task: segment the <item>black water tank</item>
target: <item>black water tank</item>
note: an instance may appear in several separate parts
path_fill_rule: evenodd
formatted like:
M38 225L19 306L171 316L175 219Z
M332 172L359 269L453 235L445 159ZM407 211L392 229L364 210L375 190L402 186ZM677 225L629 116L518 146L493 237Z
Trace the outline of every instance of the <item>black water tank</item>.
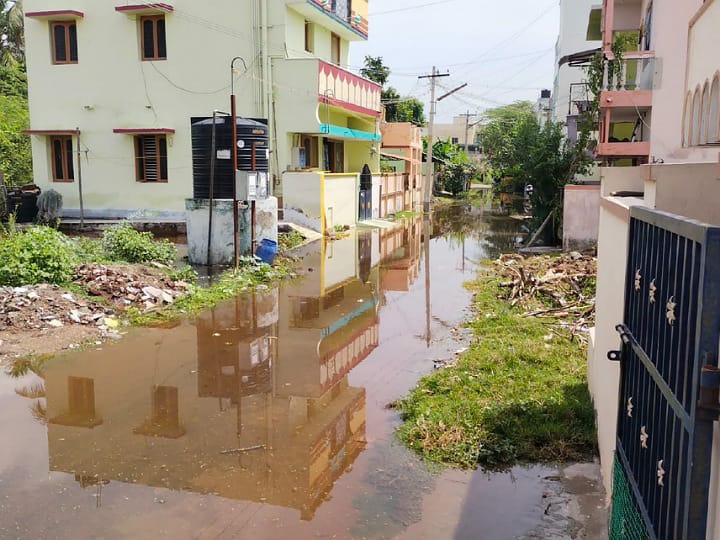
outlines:
M238 170L247 170L268 171L268 129L266 124L252 119L237 118L238 162ZM193 118L191 127L193 162L193 198L210 198L210 177L212 150L213 117L208 118ZM232 128L230 117L217 117L215 125L216 153L213 198L222 199L232 199L234 177L231 160Z

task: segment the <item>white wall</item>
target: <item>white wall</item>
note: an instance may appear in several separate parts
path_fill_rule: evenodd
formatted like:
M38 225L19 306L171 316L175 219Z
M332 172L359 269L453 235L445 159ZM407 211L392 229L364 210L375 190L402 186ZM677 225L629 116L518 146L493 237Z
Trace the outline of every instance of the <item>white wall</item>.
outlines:
M556 45L555 74L555 84L553 94L553 113L555 121L565 122L568 112L570 84L581 82L586 78L583 68L571 67L566 64L561 67L558 66L558 61L564 56L602 46L600 41L590 41L586 39L590 12L592 7L596 7L601 3L597 0L560 0L560 25L558 41Z
M321 206L321 193L322 173L302 172L287 172L282 175L283 187L283 207L285 220L290 221L317 231L321 231L322 210Z
M607 351L619 349L620 339L614 327L623 320L624 292L628 242L629 206L643 204L641 199L611 197L606 195L614 190L642 190L642 180L639 167L601 168L603 195L600 206L598 246L598 268L596 298L596 322L594 332L594 339L589 348L588 365L588 383L596 413L602 477L608 498L612 492L611 484L616 435L619 382L619 364L607 360Z
M357 223L359 202L358 200L359 178L357 174L339 175L326 174L325 177L325 195L324 199L326 218L326 227L331 228L337 225L346 225L353 226Z

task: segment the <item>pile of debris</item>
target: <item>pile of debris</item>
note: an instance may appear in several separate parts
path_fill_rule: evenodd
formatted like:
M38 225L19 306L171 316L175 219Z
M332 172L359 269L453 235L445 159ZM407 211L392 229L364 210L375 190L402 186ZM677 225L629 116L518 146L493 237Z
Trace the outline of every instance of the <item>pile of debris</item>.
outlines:
M98 327L117 326L117 321L111 317L112 311L97 303L79 298L55 285L39 285L20 287L0 287L0 328L25 329L59 328L69 324L93 325Z
M593 324L595 308L595 291L597 262L594 257L574 252L557 257L547 256L537 256L525 257L519 254L503 255L495 263L496 271L504 281L499 285L508 292L502 296L512 305L518 305L527 311L522 316L545 317L554 319L573 329L584 329Z
M155 273L149 272L147 268L143 268L142 274L131 265L107 265L95 263L89 263L76 266L74 281L85 289L89 294L101 297L121 308L132 306L148 311L161 307L165 304L172 304L178 296L185 294L189 286L188 282L171 280L159 272Z

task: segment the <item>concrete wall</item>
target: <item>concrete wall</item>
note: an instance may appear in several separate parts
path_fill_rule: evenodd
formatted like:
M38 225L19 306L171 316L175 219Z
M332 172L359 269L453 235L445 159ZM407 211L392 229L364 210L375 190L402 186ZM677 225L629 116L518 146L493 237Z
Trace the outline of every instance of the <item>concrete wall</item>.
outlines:
M323 174L312 172L285 172L282 177L282 182L284 219L317 231L322 231L322 220L323 216L321 194Z
M652 129L650 155L656 159L661 159L668 163L681 161L687 159L687 154L682 148L682 126L685 91L680 81L684 81L686 74L687 48L688 35L687 25L693 15L702 4L702 0L685 0L681 2L653 2L652 47L656 52L655 81L652 102Z
M598 238L600 195L600 185L566 185L564 192L563 237L563 247L565 251L590 249L594 247Z
M647 180L646 184L654 191L654 207L661 210L684 216L715 225L720 225L720 210L717 205L720 200L720 163L689 163L681 164L650 165L643 167L643 175Z
M624 294L628 241L629 207L643 202L639 199L608 197L603 197L600 206L598 248L598 269L596 299L596 323L589 349L588 364L588 382L596 413L598 438L602 475L608 499L612 492L611 485L613 461L615 448L619 382L619 364L608 360L606 355L609 350L619 349L620 340L615 328L623 319Z
M324 207L326 218L326 227L329 229L337 225L348 225L353 226L357 223L359 208L358 196L359 182L359 176L355 174L325 174L325 184Z

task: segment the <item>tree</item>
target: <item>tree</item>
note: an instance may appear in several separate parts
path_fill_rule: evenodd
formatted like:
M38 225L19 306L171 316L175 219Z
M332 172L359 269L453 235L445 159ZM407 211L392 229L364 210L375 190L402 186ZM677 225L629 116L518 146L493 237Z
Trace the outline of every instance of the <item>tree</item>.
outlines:
M562 210L564 186L573 181L576 175L586 173L593 160L588 154L589 135L583 135L573 145L565 137L562 124L548 121L542 128L536 118L529 102L520 102L487 111L486 115L489 121L481 131L483 149L494 174L496 188L505 191L523 192L528 184L533 186L531 198L533 219L532 226L538 228L551 212L555 211L556 223L562 219ZM550 228L546 237L548 241L555 241L557 228Z
M0 0L0 66L15 67L24 65L25 60L24 23L24 14L22 0L11 1L7 0Z
M29 118L27 102L22 96L10 96L0 95L0 170L4 171L6 182L10 185L18 185L32 182L32 163L29 137L21 132L29 127Z
M364 61L364 66L360 71L361 76L377 83L384 87L390 75L390 68L384 65L382 57L373 57L366 54Z
M374 57L367 55L364 60L364 67L359 71L362 76L383 86L381 97L386 112L385 117L387 122L411 122L417 125L425 125L424 106L417 98L406 96L403 98L393 86L385 87L390 75L391 71L383 62L381 57Z

